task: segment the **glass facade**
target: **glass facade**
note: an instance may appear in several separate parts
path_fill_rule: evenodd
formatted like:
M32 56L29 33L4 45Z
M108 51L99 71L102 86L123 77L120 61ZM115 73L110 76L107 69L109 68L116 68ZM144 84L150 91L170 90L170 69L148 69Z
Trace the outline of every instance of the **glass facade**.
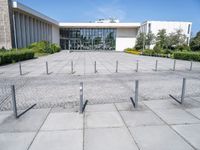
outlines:
M60 44L62 49L77 50L115 50L116 36L116 29L108 28L61 28L60 31Z

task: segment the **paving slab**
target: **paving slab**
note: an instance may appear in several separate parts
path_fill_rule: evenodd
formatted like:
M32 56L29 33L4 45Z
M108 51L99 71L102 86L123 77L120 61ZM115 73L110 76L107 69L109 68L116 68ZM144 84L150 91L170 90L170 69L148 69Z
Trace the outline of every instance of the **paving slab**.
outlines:
M85 140L84 149L87 150L138 150L138 149L133 139L129 133L126 128L99 128L97 129L86 129L85 132Z
M178 135L171 129L167 126L142 126L138 127L131 127L130 129L134 138L138 144L141 150L193 150L193 148L188 144Z
M86 128L93 128L110 127L120 127L124 126L123 122L118 112L88 112L90 113L86 113L86 118L85 125L86 123Z
M185 110L189 112L198 118L200 119L200 108L195 108L191 109L187 109Z
M55 113L50 113L42 127L41 130L70 130L74 129L72 130L82 129L83 127L83 115L78 113L61 112L56 112L58 113L53 112Z
M196 123L200 123L200 120L195 118L195 117L185 111L181 109L156 109L155 112L158 116L162 118L163 120L169 124L187 124Z
M114 105L115 104L101 104L97 105L87 105L85 111L88 112L108 112L117 111Z
M0 128L0 132L17 132L24 131L22 132L32 131L36 131L40 128L47 116L50 109L32 109L30 110L20 117L21 118L16 119L13 114L7 115L9 114L1 114L0 117L1 119L1 116L5 116L4 117L3 121L1 121Z
M144 102L140 102L139 101L138 106L137 108L134 108L132 103L130 102L132 101L129 102L115 103L116 106L119 111L141 111L148 110L148 108L142 103Z
M179 108L181 107L180 104L179 104L171 99L167 99L165 100L155 100L143 101L143 103L151 109L153 110L156 109L170 109Z
M182 136L197 149L200 149L200 124L192 124L190 125L174 125L173 128Z
M70 131L50 131L52 132L46 131L42 132L42 131L37 135L35 139L30 148L30 150L66 150L82 150L83 143L83 139L82 130L72 130Z
M0 133L0 149L3 150L27 150L33 139L36 133L37 132L11 132L7 133Z
M121 113L124 120L128 126L139 126L156 125L161 125L165 123L159 119L160 118L156 116L153 112L149 111L120 111L120 113Z

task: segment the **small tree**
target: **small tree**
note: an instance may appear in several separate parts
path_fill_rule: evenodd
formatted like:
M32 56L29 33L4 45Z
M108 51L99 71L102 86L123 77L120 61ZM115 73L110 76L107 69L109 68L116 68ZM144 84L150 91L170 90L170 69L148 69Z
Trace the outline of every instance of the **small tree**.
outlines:
M158 47L160 47L162 49L166 48L168 44L168 40L166 32L166 30L164 29L160 30L159 30L157 34L156 41L157 48Z
M200 30L193 39L192 37L190 44L190 47L192 51L200 51Z
M145 48L145 44L146 40L145 42L146 38L146 34L144 33L139 33L139 35L137 37L136 42L135 49L140 50L144 48Z
M155 38L155 35L151 32L149 32L146 37L145 41L145 45L149 46L148 47L148 49L150 49L150 45L154 44L156 36Z

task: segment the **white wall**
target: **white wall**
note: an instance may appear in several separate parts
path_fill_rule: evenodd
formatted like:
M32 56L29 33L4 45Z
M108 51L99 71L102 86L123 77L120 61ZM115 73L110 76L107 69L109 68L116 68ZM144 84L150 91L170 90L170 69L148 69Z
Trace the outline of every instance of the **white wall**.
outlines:
M59 26L52 25L52 43L54 43L60 45L60 39L59 30Z
M190 36L191 32L191 24L193 23L189 22L169 22L165 21L167 22L163 21L150 21L147 23L151 23L151 31L155 34L157 34L159 30L164 29L166 29L166 31L168 34L172 32L176 32L176 30L182 29L183 31L183 35L184 33L187 37ZM190 31L188 34L188 26L190 23Z
M135 46L137 31L139 29L135 28L119 28L117 29L116 40L116 51L122 51L127 48L131 48Z

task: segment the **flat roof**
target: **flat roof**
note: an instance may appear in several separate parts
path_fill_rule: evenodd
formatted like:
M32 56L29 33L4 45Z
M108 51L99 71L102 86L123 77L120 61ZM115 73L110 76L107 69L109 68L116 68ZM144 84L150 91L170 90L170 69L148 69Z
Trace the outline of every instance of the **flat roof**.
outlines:
M59 25L59 22L41 13L35 10L20 3L15 1L13 1L12 6L14 9L17 9L27 13L31 15L35 16L51 23L57 25Z
M64 27L71 28L69 27L74 28L95 28L93 27L100 28L139 28L141 25L141 23L59 23L59 27L63 27L64 29Z

